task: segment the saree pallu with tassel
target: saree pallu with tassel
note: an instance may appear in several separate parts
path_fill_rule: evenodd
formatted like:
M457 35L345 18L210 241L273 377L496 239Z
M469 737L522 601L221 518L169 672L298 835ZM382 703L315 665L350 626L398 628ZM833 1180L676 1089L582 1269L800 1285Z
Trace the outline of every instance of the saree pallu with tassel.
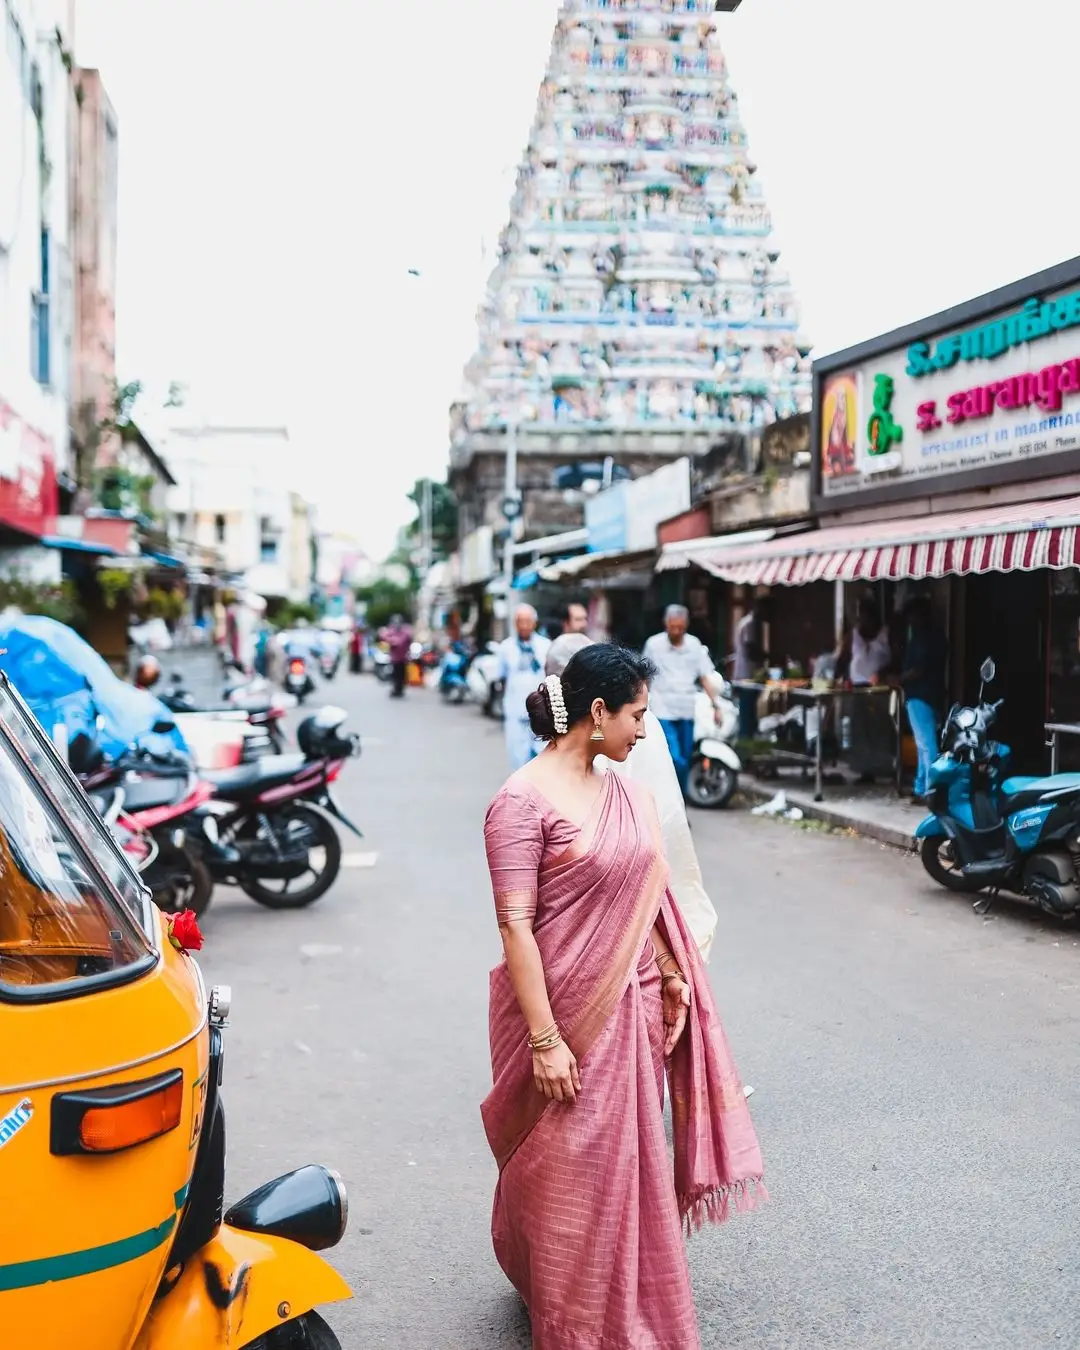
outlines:
M670 895L655 809L639 787L607 773L597 808L579 832L562 819L526 779L511 780L489 807L485 833L499 920L531 918L554 1015L578 1063L583 1087L575 1104L550 1103L536 1089L527 1029L504 962L491 975L490 1018L493 1090L482 1105L483 1125L500 1170L492 1222L496 1258L530 1310L534 1350L696 1350L700 1346L682 1231L751 1207L763 1196L761 1156L746 1103L695 943ZM650 934L658 922L692 989L686 1029L667 1065L672 1102L674 1169L669 1156L663 1121L664 1031L661 989Z

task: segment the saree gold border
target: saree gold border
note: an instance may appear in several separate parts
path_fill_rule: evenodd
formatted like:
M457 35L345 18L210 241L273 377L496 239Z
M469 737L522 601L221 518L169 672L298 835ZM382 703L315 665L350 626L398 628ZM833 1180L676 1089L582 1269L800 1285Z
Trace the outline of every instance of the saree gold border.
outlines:
M661 853L655 858L638 898L635 912L609 965L609 972L586 1002L582 1013L572 1030L564 1030L565 1039L577 1059L583 1058L593 1046L626 989L647 933L655 921L667 883L667 864ZM531 1073L511 1116L502 1132L503 1146L496 1151L496 1160L501 1173L552 1103L538 1093Z
M647 934L655 922L667 883L667 864L661 853L655 858L639 897L636 911L609 966L609 972L588 1000L575 1026L565 1034L576 1057L583 1058L595 1043L626 989Z

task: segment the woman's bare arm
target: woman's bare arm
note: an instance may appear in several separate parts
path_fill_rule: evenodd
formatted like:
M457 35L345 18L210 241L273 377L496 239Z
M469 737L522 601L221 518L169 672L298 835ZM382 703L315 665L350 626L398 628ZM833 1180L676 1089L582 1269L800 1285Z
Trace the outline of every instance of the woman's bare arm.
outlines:
M546 979L540 952L528 919L502 922L500 928L509 975L514 992L532 1037L546 1030L555 1022L546 986ZM569 1046L564 1041L548 1049L533 1051L534 1081L539 1092L551 1100L572 1103L582 1088L576 1060Z
M536 1035L550 1026L554 1021L546 986L546 978L539 950L528 919L500 923L500 931L512 986L520 1008L529 1028L530 1035Z

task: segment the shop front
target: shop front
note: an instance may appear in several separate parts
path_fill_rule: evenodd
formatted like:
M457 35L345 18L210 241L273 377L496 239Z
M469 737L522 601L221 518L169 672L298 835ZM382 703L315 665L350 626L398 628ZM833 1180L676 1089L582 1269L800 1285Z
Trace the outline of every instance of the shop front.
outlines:
M904 606L915 594L929 598L949 643L949 686L953 698L973 695L980 660L991 654L999 665L997 696L1006 700L1000 733L1014 746L1018 768L1047 769L1046 723L1080 720L1080 331L1080 258L979 299L815 363L813 505L819 529L761 544L699 553L699 561L732 583L773 593L775 614L789 624L813 611L819 629L827 606L802 603L810 588L832 595L833 631L813 635L821 642L837 643L863 597L871 599L902 663ZM1062 751L1062 764L1080 756L1080 737Z

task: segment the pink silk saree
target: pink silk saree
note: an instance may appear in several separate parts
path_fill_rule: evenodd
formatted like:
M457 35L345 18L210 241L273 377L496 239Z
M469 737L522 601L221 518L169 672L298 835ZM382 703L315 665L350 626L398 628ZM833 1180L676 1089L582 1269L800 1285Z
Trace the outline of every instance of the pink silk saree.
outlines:
M609 773L591 818L577 831L523 778L512 780L492 801L484 829L499 921L532 917L553 1012L579 1064L583 1088L575 1105L548 1102L535 1088L526 1027L503 962L491 974L490 1019L493 1089L481 1108L486 1132L500 1171L491 1226L497 1259L530 1311L534 1350L696 1350L700 1347L682 1231L753 1207L763 1195L761 1154L699 952L670 894L655 808L640 788ZM664 1033L660 985L649 937L658 920L693 990L686 1030L667 1065L672 1099L674 1170L669 1157L663 1121Z

